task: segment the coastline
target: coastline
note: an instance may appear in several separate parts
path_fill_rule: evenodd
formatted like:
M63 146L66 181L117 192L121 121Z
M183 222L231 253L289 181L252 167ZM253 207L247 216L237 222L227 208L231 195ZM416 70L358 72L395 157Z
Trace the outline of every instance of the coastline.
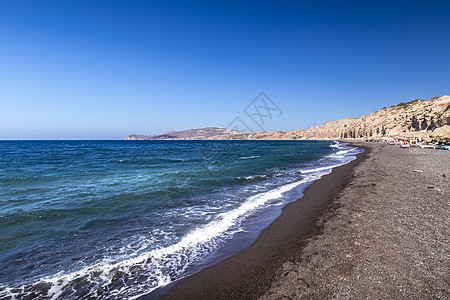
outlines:
M344 165L334 168L330 174L325 175L306 188L303 197L286 205L277 219L264 230L253 244L234 255L197 273L166 286L146 295L139 297L139 299L243 299L255 299L262 296L270 286L275 274L283 263L296 258L301 253L301 249L306 245L309 239L322 231L322 225L318 224L318 220L327 212L334 209L333 201L349 181L354 167L364 160L370 151L367 147L360 145L365 151L357 155L356 159Z
M322 233L313 237L302 250L298 259L287 261L279 268L271 285L260 300L297 299L448 299L450 294L450 260L449 245L450 229L448 193L450 189L450 152L441 150L423 149L416 147L403 149L397 146L373 143L365 143L372 150L366 159L356 166L349 184L334 201L336 209L327 211L319 222L324 225Z

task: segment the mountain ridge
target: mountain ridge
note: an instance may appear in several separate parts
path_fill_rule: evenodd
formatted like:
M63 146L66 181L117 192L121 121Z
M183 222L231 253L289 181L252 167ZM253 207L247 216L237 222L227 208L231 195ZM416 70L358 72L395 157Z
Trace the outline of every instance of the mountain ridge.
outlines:
M334 121L327 121L322 125L304 130L282 131L272 131L248 133L224 128L214 127L187 130L178 132L171 131L165 134L153 136L145 136L131 135L124 139L140 139L135 137L151 137L141 139L192 139L223 140L284 140L307 139L322 139L326 140L337 139L381 139L385 138L418 139L426 140L437 139L450 140L450 96L445 95L427 100L418 99L405 103L399 103L388 108L384 108L358 118L346 118Z
M141 135L133 134L126 137L125 140L176 140L207 139L212 136L225 135L239 134L243 133L242 131L219 127L206 127L204 128L200 128L190 129L179 131L170 131L162 134L156 135Z

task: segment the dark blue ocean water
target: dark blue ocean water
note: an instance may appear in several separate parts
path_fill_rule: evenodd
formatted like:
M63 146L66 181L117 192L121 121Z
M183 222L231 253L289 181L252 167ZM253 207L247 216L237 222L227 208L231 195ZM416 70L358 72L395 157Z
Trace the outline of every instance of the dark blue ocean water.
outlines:
M0 141L0 299L6 298L79 299L87 296L103 299L132 298L182 277L214 261L236 235L254 237L260 215L274 208L279 212L283 205L298 198L306 185L330 172L332 167L343 164L353 159L358 150L339 144L330 147L330 142L312 141Z

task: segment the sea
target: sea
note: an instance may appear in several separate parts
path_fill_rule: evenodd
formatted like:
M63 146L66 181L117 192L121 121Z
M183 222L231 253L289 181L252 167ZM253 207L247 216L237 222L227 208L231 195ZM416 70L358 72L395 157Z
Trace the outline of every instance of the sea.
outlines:
M336 167L352 161L360 150L341 143L328 141L0 141L0 299L135 299L229 257L254 242L262 230L277 218L286 204L300 198L307 186Z

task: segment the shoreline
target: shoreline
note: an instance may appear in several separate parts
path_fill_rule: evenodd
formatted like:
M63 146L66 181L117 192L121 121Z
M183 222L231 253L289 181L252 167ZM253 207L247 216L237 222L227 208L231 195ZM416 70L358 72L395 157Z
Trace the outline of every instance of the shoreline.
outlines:
M372 150L368 157L354 168L352 178L347 187L343 189L334 202L336 208L325 213L319 222L323 225L323 232L310 239L299 255L298 259L286 260L277 272L271 285L259 300L306 299L448 299L450 292L450 260L449 245L450 229L448 193L450 189L450 155L448 151L414 148L402 148L390 145L365 143Z
M367 147L358 145L365 151L357 155L356 159L344 165L334 168L331 173L323 176L306 188L301 198L288 204L283 208L280 216L266 228L262 231L257 240L248 247L228 258L187 277L138 298L143 300L158 299L236 299L240 298L255 299L263 295L269 287L276 272L285 261L292 260L301 253L301 249L305 246L310 238L321 233L323 227L317 222L325 213L333 209L333 200L346 185L351 177L354 167L364 160L370 151ZM350 146L355 147L351 142Z

